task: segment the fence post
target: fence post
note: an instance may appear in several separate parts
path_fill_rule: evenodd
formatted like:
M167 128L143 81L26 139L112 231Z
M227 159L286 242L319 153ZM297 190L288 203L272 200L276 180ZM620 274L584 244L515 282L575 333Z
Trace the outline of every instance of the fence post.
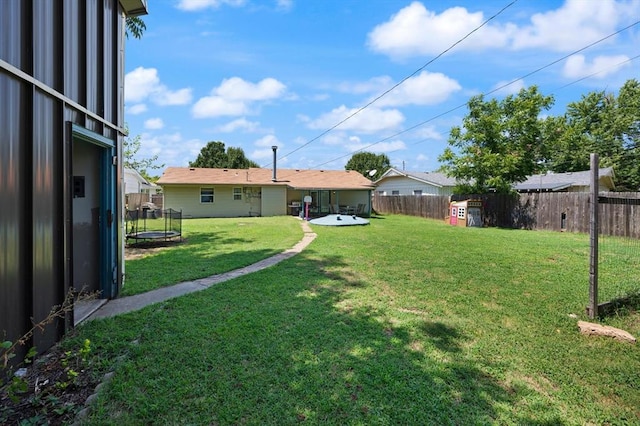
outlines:
M590 244L590 271L589 276L590 280L589 295L589 304L587 308L587 313L590 318L595 318L598 314L598 241L599 219L598 215L599 173L599 159L598 154L592 153L590 156Z

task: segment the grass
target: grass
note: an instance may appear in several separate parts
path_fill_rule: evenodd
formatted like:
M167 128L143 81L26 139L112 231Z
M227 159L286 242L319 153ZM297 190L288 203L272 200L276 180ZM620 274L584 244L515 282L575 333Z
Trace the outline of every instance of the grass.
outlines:
M125 270L125 283L120 295L128 296L145 292L161 287L205 277L243 267L281 252L291 247L301 239L303 234L298 218L287 217L254 218L183 219L183 241L175 246L157 251L150 250L142 257L126 261Z
M588 299L588 237L583 235L496 229L469 229L452 227L436 221L400 216L375 218L368 227L313 227L319 236L304 252L271 268L129 314L85 324L67 341L89 338L93 345L92 362L96 369L115 369L115 376L100 395L86 424L386 424L526 424L537 425L638 424L640 420L640 351L638 346L579 334L572 314L581 319ZM606 318L604 322L640 335L640 315L633 313Z

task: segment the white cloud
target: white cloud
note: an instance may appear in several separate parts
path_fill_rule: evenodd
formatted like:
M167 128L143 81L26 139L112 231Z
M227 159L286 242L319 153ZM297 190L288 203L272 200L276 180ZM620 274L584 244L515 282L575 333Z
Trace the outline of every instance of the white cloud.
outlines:
M266 78L255 84L246 81L238 77L231 77L233 78L223 80L222 84L218 88L214 89L213 93L224 98L232 100L249 101L257 101L278 98L284 93L286 86L277 80L272 78Z
M249 121L244 118L240 118L232 121L216 128L217 131L225 133L231 133L236 131L255 132L259 130L260 126L259 122L253 122Z
M368 45L374 51L388 55L395 58L402 58L418 55L439 54L479 26L485 19L482 12L469 13L464 7L455 7L444 10L440 15L428 10L422 3L416 1L402 9L386 22L375 27L368 35ZM510 32L514 29L511 24L504 27L489 24L478 30L475 34L456 46L456 50L464 49L473 50L503 46L507 44Z
M443 140L444 136L443 132L437 131L435 127L431 126L423 126L411 132L412 137L417 139L426 140L426 139L433 140ZM445 133L448 135L448 132Z
M126 112L129 114L133 115L137 115L143 113L147 111L147 107L146 104L140 103L141 104L136 104L126 108Z
M190 103L192 99L192 89L188 88L184 88L176 91L171 91L166 89L160 90L153 94L152 99L154 99L157 104L162 106L171 105L186 105Z
M350 83L346 82L342 83L337 86L338 91L346 93L358 94L381 93L389 89L394 84L390 76L380 76L378 77L374 77L365 82Z
M153 119L149 119L144 122L144 128L147 129L153 130L162 129L164 126L163 120L160 118L151 118Z
M253 160L258 162L262 160L271 160L273 157L273 152L271 148L270 147L268 148L256 149L250 154L250 158ZM279 163L282 164L282 160L280 160Z
M158 105L166 106L167 105L185 105L191 102L192 97L190 88L186 88L175 91L170 90L161 82L156 68L149 68L139 67L125 75L125 102L139 103L147 99L149 99Z
M579 78L593 75L594 78L603 78L615 73L621 66L630 66L629 57L625 55L605 56L596 56L590 64L586 60L584 55L575 55L568 58L563 67L563 76L569 78Z
M399 59L416 56L434 55L439 54L460 41L451 51L459 52L463 50L479 51L490 48L503 48L520 49L541 48L562 52L575 50L615 32L623 23L631 23L640 13L640 2L636 0L623 1L607 0L566 0L559 8L532 15L528 24L518 26L513 23L497 24L492 21L480 28L466 39L462 40L469 33L479 27L486 18L482 12L471 12L462 7L452 7L443 11L439 14L429 10L421 3L416 1L401 9L387 21L375 27L368 35L367 44L371 50Z
M288 11L292 9L294 4L293 0L276 0L276 5L279 10Z
M570 51L584 46L589 43L604 37L614 32L619 23L640 12L640 5L637 1L629 2L618 2L614 0L585 1L581 0L567 0L560 8L543 13L534 14L531 18L531 25L520 29L514 36L513 47L517 49L542 47L557 51Z
M155 68L146 69L142 67L138 67L125 75L125 102L140 102L149 97L150 94L161 84Z
M400 140L390 141L378 143L371 146L371 143L366 143L362 142L359 138L350 138L348 142L344 145L346 149L350 152L360 151L361 150L369 152L378 153L383 153L406 149L406 146L404 142Z
M395 109L383 110L374 106L370 106L350 118L338 127L341 130L350 130L359 132L370 133L378 131L396 129L405 119L401 112ZM309 122L308 125L310 129L328 129L355 113L358 109L350 109L343 105L327 113L323 114L318 118Z
M178 8L187 11L196 11L205 9L210 8L217 8L223 5L227 5L235 7L243 6L247 2L244 0L180 0L177 5Z
M265 135L264 137L260 138L254 142L254 145L260 147L268 147L270 150L272 146L276 146L281 147L281 143L280 142L275 135L269 134L271 135Z
M393 90L377 101L377 106L399 106L412 104L417 105L431 105L439 103L447 99L448 97L462 88L457 81L450 78L440 73L431 73L423 70L419 75L409 78Z
M327 134L322 137L322 143L326 145L333 146L342 145L345 143L346 135L344 132L335 132L335 131Z
M232 102L216 96L211 96L209 97L203 97L195 103L192 109L192 113L195 118L200 118L224 116L234 116L246 114L249 110L243 102Z
M199 99L195 104L192 110L194 118L202 118L224 116L234 116L248 114L250 111L250 105L255 102L272 100L280 97L286 92L286 86L275 79L271 78L266 78L255 84L244 80L238 77L233 77L222 81L221 85L211 91L211 95Z

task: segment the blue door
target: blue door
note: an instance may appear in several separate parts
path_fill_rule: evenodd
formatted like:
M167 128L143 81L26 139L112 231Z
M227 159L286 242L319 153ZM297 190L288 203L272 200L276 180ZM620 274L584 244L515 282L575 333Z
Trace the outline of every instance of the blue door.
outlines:
M99 291L101 298L111 298L116 296L118 287L117 274L118 269L117 258L117 216L116 211L117 177L113 159L116 152L114 141L76 125L72 125L72 202L73 286L76 291L94 292Z

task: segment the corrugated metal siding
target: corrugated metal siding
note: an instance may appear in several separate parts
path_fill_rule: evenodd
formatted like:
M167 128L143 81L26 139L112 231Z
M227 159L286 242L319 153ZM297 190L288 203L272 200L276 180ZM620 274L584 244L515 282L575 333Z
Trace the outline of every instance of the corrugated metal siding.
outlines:
M84 35L86 44L87 56L93 59L86 62L86 66L85 83L87 87L87 93L86 106L90 111L99 112L98 98L99 99L97 92L101 90L99 86L101 86L98 77L98 70L100 65L102 65L102 51L98 49L98 37L97 0L86 0L86 26ZM86 127L92 131L97 132L97 126L87 123Z
M38 322L46 318L53 304L60 303L69 287L64 281L63 271L64 263L62 247L63 236L62 199L62 141L63 141L61 103L36 90L33 108L32 194L33 236L32 246L33 290L34 294L33 305L33 321ZM58 330L52 329L45 333L35 333L34 338L34 345L39 348L48 348L63 331L64 324L57 322Z
M86 26L85 19L81 19L86 15L85 6L85 2L67 2L63 11L63 21L69 23L74 23L74 25L66 25L64 33L64 53L63 57L64 65L64 93L70 98L81 105L86 106L86 94L87 90L84 79L77 77L85 74L86 62L86 43L84 35Z
M113 55L115 43L114 38L117 34L110 37L103 37L102 43L104 47L103 50L103 64L102 71L103 86L102 101L103 107L101 116L110 121L113 121L117 114L116 109L118 104L117 96L108 96L105 94L110 94L117 93L117 82L114 78L117 74L118 69L117 62L118 56ZM114 33L118 29L113 12L115 7L114 0L103 0L105 12L103 16L103 29L102 34Z
M62 9L61 0L51 0L49 1L37 1L33 3L33 75L36 79L59 91L63 91L61 75L63 71L59 65L61 58L61 45L60 40L62 33L60 12Z
M30 245L25 240L31 236L26 232L30 229L28 209L30 206L25 200L27 182L24 171L24 160L27 143L26 125L27 121L27 106L19 102L25 97L26 87L20 81L0 72L0 91L2 98L0 105L0 205L2 209L0 216L0 333L7 333L1 338L14 341L29 324L30 308L27 303L31 298L31 289L24 285L25 279L29 279L28 258L25 252Z
M0 85L0 207L0 333L6 339L15 340L30 328L31 316L37 321L45 317L53 306L61 303L71 283L70 261L71 255L71 135L69 121L116 141L121 155L121 137L113 127L123 127L123 52L119 43L123 34L121 7L118 0L0 0L0 24L2 29ZM60 337L66 323L61 321L34 337L34 344L42 351ZM91 118L91 114L109 118L112 122L107 123ZM122 266L118 264L118 276L120 281ZM14 66L27 75L12 70ZM117 222L113 225L120 229L121 223Z
M4 1L0 1L0 23L2 30L2 41L0 44L0 58L25 72L29 72L30 63L28 54L21 48L26 41L26 36L29 32L31 22L26 22L26 10L29 2Z

